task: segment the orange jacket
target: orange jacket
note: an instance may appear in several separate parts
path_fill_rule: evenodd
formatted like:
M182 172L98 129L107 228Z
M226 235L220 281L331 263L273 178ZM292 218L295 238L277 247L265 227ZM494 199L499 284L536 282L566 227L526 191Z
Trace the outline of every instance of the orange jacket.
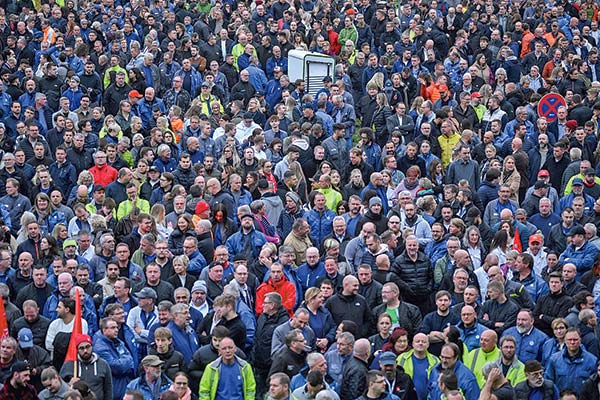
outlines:
M294 284L287 280L286 276L282 276L282 280L276 283L273 282L271 277L265 282L260 285L259 286L256 291L256 303L255 307L257 315L263 314L263 307L266 294L274 292L279 293L282 299L282 305L287 310L290 317L293 315L293 308L296 302L296 289Z
M530 46L531 41L535 38L535 35L530 31L528 30L523 33L522 40L520 58L522 58L531 51Z

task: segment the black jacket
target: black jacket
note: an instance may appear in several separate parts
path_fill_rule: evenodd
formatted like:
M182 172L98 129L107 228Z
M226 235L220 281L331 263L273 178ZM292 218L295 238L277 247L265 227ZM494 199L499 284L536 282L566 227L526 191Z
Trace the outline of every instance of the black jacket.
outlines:
M26 286L19 292L15 301L15 305L20 308L22 307L23 303L27 300L35 300L41 310L45 303L45 301L41 303L37 300L41 300L38 297L37 290L32 282ZM47 283L43 292L45 298L48 298L53 292L55 288Z
M34 344L45 348L45 340L49 326L51 322L50 320L40 314L36 320L29 322L23 317L16 319L13 323L11 329L11 337L17 337L19 330L23 328L27 328L32 331L33 339Z
M367 388L366 375L369 369L367 363L353 356L346 363L343 368L342 381L340 385L341 388L340 393L340 400L353 400L363 395Z
M532 389L528 383L526 379L525 381L521 382L515 386L516 399L528 399L530 393ZM543 394L543 400L551 400L555 398L554 394L555 390L555 385L551 380L545 379L542 386ZM583 395L586 388L585 382L582 391L582 399L591 400L598 399L598 392L597 383L598 379L597 374L594 374L595 380L594 386L596 393L596 397L588 397ZM586 383L590 381L589 379Z
M501 305L496 300L489 300L484 303L482 309L482 314L488 314L490 320L485 320L479 319L478 322L490 329L494 329L500 337L504 331L510 327L515 326L517 315L520 309L515 303L507 299L507 302ZM503 327L495 327L495 322L504 322Z
M356 323L360 330L359 337L367 337L371 331L373 326L373 318L366 299L360 295L353 295L347 296L340 293L329 298L326 303L325 306L330 312L336 324L338 325L344 320L350 320Z
M290 379L300 371L305 366L306 354L304 351L299 354L292 351L288 346L284 346L275 356L268 375L270 376L278 372L286 373Z
M422 322L422 316L419 308L416 306L405 301L401 301L397 309L397 318L399 325L408 330L409 337L413 337L418 331ZM381 304L373 310L373 316L377 319L382 313L386 312L387 304Z
M393 266L393 271L397 273L399 277L409 285L417 296L430 295L433 289L433 271L429 257L422 252L419 251L416 261L412 261L405 252L398 257L396 259Z
M600 379L597 373L594 373L589 379L585 381L582 387L580 395L580 399L593 400L600 400L600 390L598 385L600 381Z
M556 318L562 318L566 317L570 309L574 305L572 298L562 291L557 294L550 293L539 298L534 309L535 321L535 326L550 336L552 334L551 323ZM540 319L540 315L542 315L542 319Z
M253 351L253 364L257 367L265 369L269 368L272 362L271 356L270 356L273 333L276 327L288 321L289 320L289 316L286 310L282 307L278 312L270 316L265 313L262 314L258 317L255 335Z
M156 355L164 362L161 367L162 372L166 374L170 379L174 381L176 373L180 371L187 372L187 366L184 361L183 355L179 352L175 350L172 345L171 345L166 353L158 353L154 344L149 347L148 354L151 355Z

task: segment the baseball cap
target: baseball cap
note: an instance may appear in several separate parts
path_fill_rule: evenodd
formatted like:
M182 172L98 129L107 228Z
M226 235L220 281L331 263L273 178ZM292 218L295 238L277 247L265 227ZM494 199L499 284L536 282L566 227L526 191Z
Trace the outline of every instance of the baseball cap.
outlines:
M478 92L473 92L470 97L472 98L470 99L478 98L482 98L482 95Z
M547 187L549 186L545 181L539 180L535 182L534 189L548 188Z
M159 168L155 166L152 166L149 168L149 172L155 172L160 173L159 169L157 169Z
M448 91L448 87L445 85L441 85L438 87L438 91L442 92L443 91Z
M595 175L595 170L592 168L588 168L584 171L584 175Z
M584 183L582 179L580 178L577 178L573 179L572 185L574 186L575 185L582 185L582 187Z
M388 351L389 352L385 352L380 356L379 361L382 365L395 365L396 363L396 357L397 357L394 352Z
M143 366L147 366L158 367L165 363L158 356L154 355L148 355L142 359L141 363Z
M538 172L538 177L549 177L550 175L548 170L543 169Z
M105 191L105 188L101 185L98 184L94 186L94 192L101 191Z
M18 342L20 347L23 348L32 348L33 346L33 335L31 329L27 328L24 327L19 330L18 335Z
M12 373L17 372L21 372L28 371L30 368L30 366L28 362L24 361L17 361L12 365L11 370Z
M250 112L246 112L244 115L244 120L248 121L252 121L253 119L253 114Z
M129 97L138 98L142 98L143 96L136 90L131 90L128 94Z
M147 299L151 298L156 300L157 299L157 295L155 290L149 287L145 287L135 294L138 299Z
M540 235L534 234L529 237L529 243L543 243L543 241Z

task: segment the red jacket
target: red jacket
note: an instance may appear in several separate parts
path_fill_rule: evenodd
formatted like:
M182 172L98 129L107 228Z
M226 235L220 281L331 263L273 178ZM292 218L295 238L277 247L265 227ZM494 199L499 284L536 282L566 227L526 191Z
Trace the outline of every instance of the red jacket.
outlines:
M265 282L260 285L259 286L256 291L256 304L255 306L257 315L263 314L263 307L265 296L269 293L275 292L279 293L282 299L282 305L287 310L290 317L293 315L293 308L296 302L296 289L294 284L287 280L287 279L284 275L281 281L274 284L271 277Z
M93 175L94 179L94 184L102 185L104 187L113 182L117 179L118 175L118 171L114 168L106 164L100 167L94 166L88 170Z

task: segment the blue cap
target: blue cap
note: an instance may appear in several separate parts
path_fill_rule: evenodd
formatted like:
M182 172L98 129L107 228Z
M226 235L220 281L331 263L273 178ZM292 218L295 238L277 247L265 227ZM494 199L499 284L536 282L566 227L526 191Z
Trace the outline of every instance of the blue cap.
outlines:
M580 178L575 178L572 183L572 185L582 185L582 187L584 183L582 179Z

